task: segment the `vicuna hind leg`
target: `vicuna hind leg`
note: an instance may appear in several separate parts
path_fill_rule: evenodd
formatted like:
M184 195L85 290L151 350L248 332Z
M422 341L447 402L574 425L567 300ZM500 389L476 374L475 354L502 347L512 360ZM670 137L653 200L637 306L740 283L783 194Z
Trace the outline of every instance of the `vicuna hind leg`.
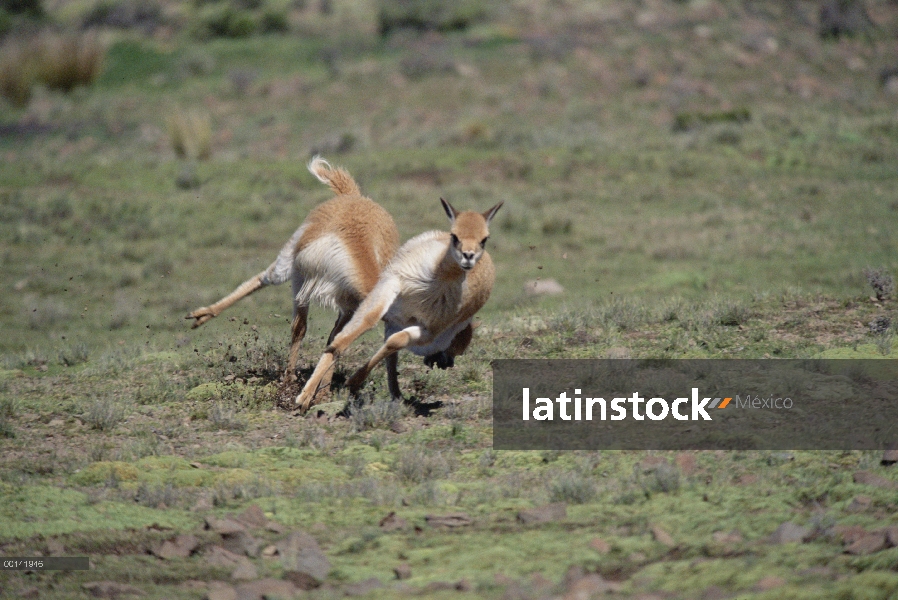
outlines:
M295 307L291 330L291 344L288 357L287 366L284 375L284 384L290 384L296 382L296 367L299 357L299 351L301 343L307 331L307 321L309 309L308 305L299 305Z
M424 340L424 332L420 326L411 326L390 336L374 356L349 379L348 386L351 394L356 395L372 369L384 359L413 343L426 343L430 340ZM389 371L393 370L395 375L396 364L391 366L388 362L388 382L392 398L401 398L401 394L398 388L398 379L391 375ZM395 378L395 381L389 381Z
M185 319L196 319L191 328L196 328L213 318L238 301L263 287L262 278L266 272L262 272L244 282L239 286L230 294L210 306L197 309L188 314Z

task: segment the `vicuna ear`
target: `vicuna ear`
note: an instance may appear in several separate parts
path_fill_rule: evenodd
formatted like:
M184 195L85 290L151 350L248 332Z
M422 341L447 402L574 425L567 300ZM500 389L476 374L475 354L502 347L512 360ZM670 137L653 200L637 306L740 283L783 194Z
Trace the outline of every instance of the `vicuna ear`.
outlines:
M456 218L457 212L451 205L451 204L442 198L439 199L451 223L455 223L454 222Z
M500 201L500 202L490 209L482 214L487 223L488 224L504 203L504 201Z

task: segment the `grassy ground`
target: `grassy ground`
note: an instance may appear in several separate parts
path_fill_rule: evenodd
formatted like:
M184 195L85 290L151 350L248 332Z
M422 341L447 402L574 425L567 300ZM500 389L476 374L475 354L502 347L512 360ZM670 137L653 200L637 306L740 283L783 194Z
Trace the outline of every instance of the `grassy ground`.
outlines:
M897 319L895 299L875 300L864 267L898 271L898 125L894 96L879 75L898 61L898 10L888 1L866 3L875 29L856 37L821 40L816 31L817 3L715 2L519 2L494 8L487 19L460 33L378 36L372 4L335 1L329 15L311 4L290 10L290 33L197 42L187 26L147 33L105 31L108 50L101 79L68 95L39 88L24 109L5 105L0 120L0 515L0 555L90 554L94 571L0 574L0 594L52 598L89 597L82 583L106 579L130 583L154 598L202 598L210 580L230 581L230 569L210 564L207 553L219 534L203 529L204 518L259 506L278 527L250 531L265 546L298 529L316 537L333 569L314 597L340 597L370 577L384 584L370 598L421 592L425 597L544 598L572 593L577 570L600 573L622 598L898 598L898 548L846 554L855 537L895 525L897 473L872 452L497 453L491 447L489 360L500 358L674 357L678 358L898 357L893 328L877 335L869 324L879 317ZM351 170L367 193L394 214L403 238L446 224L437 198L482 210L504 199L490 242L499 277L471 349L450 372L430 372L417 360L401 357L400 380L414 407L389 403L381 370L365 387L369 404L334 418L345 392L319 417L299 417L274 407L276 381L285 362L290 306L287 289L262 290L196 332L182 318L266 267L309 209L329 196L303 167L314 151ZM169 118L180 111L209 124L209 160L178 158L170 141ZM307 375L334 318L315 309L301 364ZM201 546L190 558L163 560L150 553L180 532L197 534ZM540 524L520 522L520 510L565 502L566 516ZM337 381L375 349L378 335L368 334L342 360ZM528 296L524 284L536 278L557 280L565 291L555 296ZM780 543L771 535L786 521L805 528L805 543ZM87 6L56 2L51 13L59 22L74 24ZM283 575L280 558L252 557L259 577ZM459 527L437 527L427 516L465 513ZM392 570L404 562L412 576L397 583ZM380 522L392 511L403 520L394 530Z

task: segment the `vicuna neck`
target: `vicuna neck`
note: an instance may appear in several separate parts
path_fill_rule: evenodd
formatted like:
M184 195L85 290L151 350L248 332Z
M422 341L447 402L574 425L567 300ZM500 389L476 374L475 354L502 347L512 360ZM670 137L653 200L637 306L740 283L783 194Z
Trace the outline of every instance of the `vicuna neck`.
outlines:
M465 279L467 272L461 268L451 254L451 249L448 245L441 261L438 263L435 275L438 280L448 282L458 281L460 282Z

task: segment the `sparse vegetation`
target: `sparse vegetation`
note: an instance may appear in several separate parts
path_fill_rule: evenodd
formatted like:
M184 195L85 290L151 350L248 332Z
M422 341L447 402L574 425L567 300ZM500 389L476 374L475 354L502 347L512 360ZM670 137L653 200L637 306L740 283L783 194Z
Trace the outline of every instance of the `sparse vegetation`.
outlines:
M6 556L48 555L61 543L66 555L91 555L91 572L4 575L3 595L57 600L91 595L81 584L97 580L125 581L151 599L212 597L204 582L228 580L229 570L211 566L208 551L221 537L202 523L258 505L271 527L249 528L261 551L299 530L316 538L333 569L313 597L356 593L355 585L375 577L383 585L366 596L387 599L404 592L489 599L565 597L578 573L598 574L624 597L889 598L898 588L895 547L855 556L843 536L869 532L875 543L896 521L895 467L881 452L518 452L491 449L491 360L505 358L898 358L894 279L898 135L893 47L898 7L887 0L856 2L871 23L821 39L820 2L706 1L481 3L463 25L382 23L381 6L413 11L429 4L370 1L31 2L43 16L0 2L0 309L0 543ZM372 372L364 404L347 404L346 379L383 341L366 335L337 364L330 403L306 417L274 406L290 336L291 292L264 289L196 332L182 317L266 266L308 212L330 194L308 177L302 164L316 151L348 167L366 191L395 217L403 239L445 224L436 201L441 195L463 209L505 202L488 245L498 277L469 350L444 372L406 353L398 365L410 403L388 402L383 369ZM41 79L33 35L101 41L102 58L90 83L50 87ZM314 308L296 372L305 379L325 344L335 314ZM151 554L184 533L201 543L189 558L160 559ZM261 578L282 579L282 560L247 556ZM564 290L554 295L528 295L524 282L555 280ZM774 544L771 536L789 522L804 541ZM868 371L854 368L843 375L882 392ZM467 10L467 3L442 3L425 18ZM550 522L524 524L517 516L531 509ZM404 562L412 573L399 583L393 570Z

